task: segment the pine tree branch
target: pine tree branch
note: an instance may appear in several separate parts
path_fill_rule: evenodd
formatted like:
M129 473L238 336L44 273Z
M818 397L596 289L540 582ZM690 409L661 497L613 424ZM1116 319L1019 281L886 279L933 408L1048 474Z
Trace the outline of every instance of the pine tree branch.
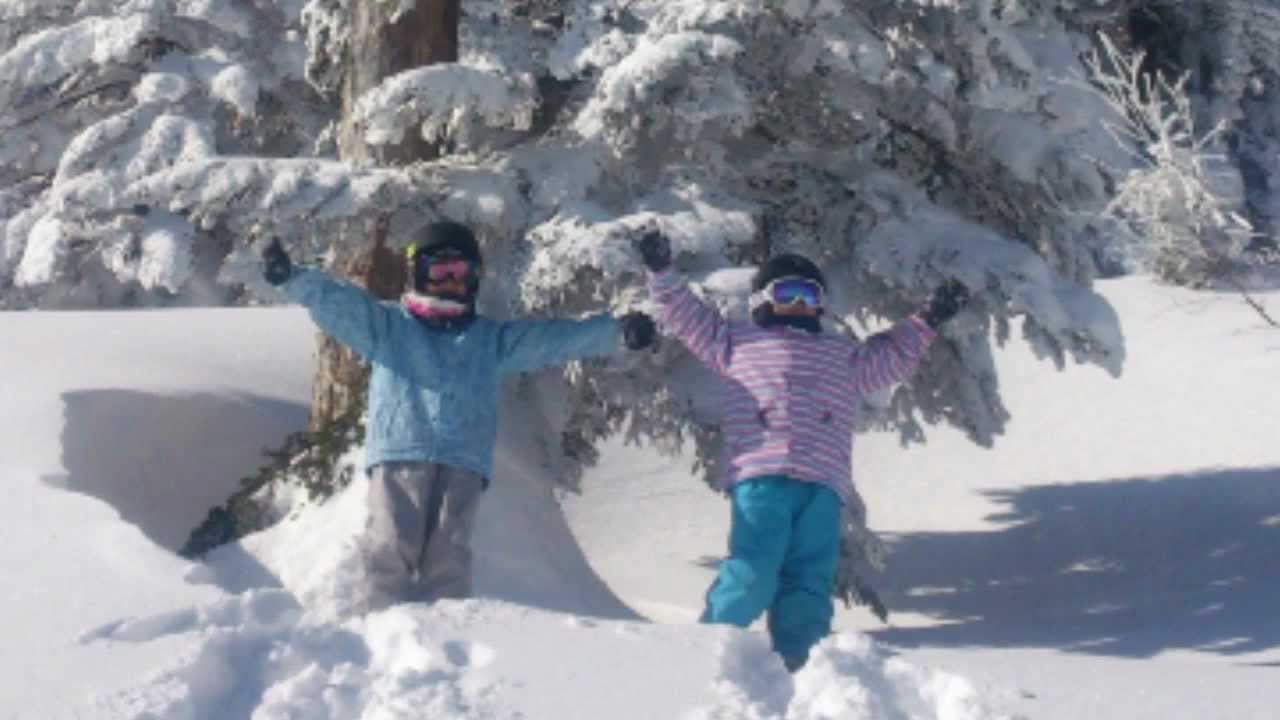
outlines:
M60 96L56 102L48 106L21 114L8 129L15 129L25 127L43 119L52 113L75 104L84 99L113 90L131 88L136 82L140 75L136 73L131 77L120 79L114 79L72 94L64 96Z

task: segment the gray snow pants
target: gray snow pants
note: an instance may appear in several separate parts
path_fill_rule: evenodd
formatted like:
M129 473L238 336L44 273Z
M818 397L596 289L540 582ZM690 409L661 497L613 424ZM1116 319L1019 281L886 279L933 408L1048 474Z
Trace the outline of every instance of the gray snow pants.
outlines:
M428 601L444 598L464 598L471 594L471 536L479 498L483 490L483 481L480 475L454 467L426 462L392 462L377 465L370 471L368 501L369 518L365 538L368 570L374 594L381 597L380 605L409 601Z

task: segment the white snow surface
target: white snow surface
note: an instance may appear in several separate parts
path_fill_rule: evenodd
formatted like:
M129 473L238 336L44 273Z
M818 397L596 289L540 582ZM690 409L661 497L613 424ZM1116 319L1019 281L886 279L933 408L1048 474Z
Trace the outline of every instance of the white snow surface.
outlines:
M0 314L0 376L8 380L0 417L0 467L8 494L0 509L0 563L10 571L0 602L8 617L0 650L0 719L618 718L984 720L990 718L1272 718L1279 699L1280 630L1273 617L1280 595L1280 396L1280 337L1236 298L1156 286L1133 277L1099 285L1122 319L1129 358L1121 378L1092 366L1056 371L1018 343L997 354L999 377L1013 421L992 450L977 449L956 431L932 429L926 446L903 451L889 434L860 437L855 453L856 475L875 528L890 541L889 567L878 582L894 615L886 627L859 608L839 611L836 631L794 678L784 671L759 631L693 624L727 532L727 504L692 478L688 458L663 458L648 448L609 446L579 495L557 498L538 450L519 433L540 411L506 402L493 486L483 501L476 537L477 598L353 614L361 582L350 544L363 525L363 483L194 564L172 553L209 507L226 497L259 463L258 451L304 425L312 367L313 327L298 308Z

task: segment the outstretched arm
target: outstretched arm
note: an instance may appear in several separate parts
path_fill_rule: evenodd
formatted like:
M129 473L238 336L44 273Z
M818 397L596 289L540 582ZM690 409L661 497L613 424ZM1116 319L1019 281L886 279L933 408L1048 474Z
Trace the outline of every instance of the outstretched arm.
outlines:
M517 320L504 323L499 330L498 341L499 371L505 375L563 364L573 360L611 353L619 347L620 333L618 321L607 315L598 315L582 320L553 319L549 320Z
M854 370L854 382L856 391L860 394L869 394L907 378L916 370L936 334L918 315L913 315L888 330L871 336L854 350L851 360Z
M719 312L699 298L690 290L682 277L670 265L670 245L666 237L656 232L650 232L635 243L649 271L649 290L656 307L655 317L659 326L667 333L679 339L699 360L717 372L724 373L731 345L729 323Z
M291 299L306 307L313 321L324 331L369 360L376 360L386 345L397 313L357 286L336 280L321 271L297 268L293 266L279 241L275 240L263 253L264 277L279 288Z
M862 394L870 393L906 379L915 371L935 337L937 329L957 314L969 301L969 292L965 286L955 281L950 281L937 289L919 313L908 318L887 331L873 336L855 350L852 359L855 370L855 388Z

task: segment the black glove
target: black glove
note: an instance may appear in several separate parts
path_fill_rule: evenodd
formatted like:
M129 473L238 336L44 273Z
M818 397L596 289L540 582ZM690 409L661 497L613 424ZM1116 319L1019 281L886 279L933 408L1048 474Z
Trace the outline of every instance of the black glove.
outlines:
M650 230L632 243L648 269L653 272L660 272L668 268L671 263L671 251L669 239L658 230Z
M954 281L949 281L935 290L921 315L922 319L933 329L937 330L941 325L955 316L970 299L970 293L964 285Z
M653 345L657 336L656 326L652 318L643 312L630 312L619 319L624 344L631 350L642 350Z
M262 252L263 266L263 275L267 282L275 286L281 285L293 275L293 266L278 237L273 239L269 246Z

